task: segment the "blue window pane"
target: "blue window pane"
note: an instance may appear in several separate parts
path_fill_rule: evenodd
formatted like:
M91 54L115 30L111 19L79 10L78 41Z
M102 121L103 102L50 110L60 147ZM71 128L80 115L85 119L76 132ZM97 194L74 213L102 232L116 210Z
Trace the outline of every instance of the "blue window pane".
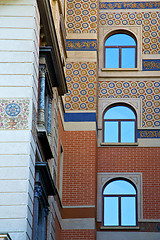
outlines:
M118 218L119 220L118 215L118 197L104 197L104 226L117 226L119 225Z
M118 194L122 195L125 194L129 195L132 194L136 194L136 191L133 185L130 183L124 180L116 180L112 182L107 185L104 190L103 193L104 194L110 195L111 194Z
M133 111L129 108L125 106L117 106L113 107L107 110L104 116L104 119L135 119L135 115Z
M105 51L105 68L119 68L119 49L117 48L106 48Z
M136 201L135 197L122 197L121 200L121 225L124 226L136 226L136 204L135 200Z
M111 36L106 40L105 45L106 46L136 46L136 43L134 39L130 36L126 34L115 34Z
M126 142L124 143L131 142L135 142L135 122L131 122L123 121L125 122L121 122L121 142Z
M121 68L135 68L135 48L122 48L121 51L122 51L121 54Z
M104 125L104 142L114 142L114 143L118 142L118 122L114 122L114 121L112 122L105 122Z

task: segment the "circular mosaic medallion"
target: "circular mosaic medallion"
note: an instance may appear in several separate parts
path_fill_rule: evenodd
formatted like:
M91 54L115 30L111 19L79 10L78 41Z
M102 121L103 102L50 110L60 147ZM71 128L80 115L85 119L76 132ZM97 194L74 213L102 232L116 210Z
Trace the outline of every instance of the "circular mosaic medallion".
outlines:
M67 103L66 105L65 103L65 107L66 109L70 109L71 108L71 104Z
M73 103L72 105L73 109L78 109L79 105L78 103Z
M134 20L130 20L129 23L130 25L134 25L135 23L135 21Z
M124 19L128 19L128 14L122 14L122 18Z
M147 124L146 122L147 127L151 127L152 125L152 121L147 121Z
M81 81L84 82L88 81L87 80L87 79L84 75L82 78L81 76Z
M81 10L77 9L75 11L75 15L79 15L77 16L81 15Z
M145 13L144 15L144 19L145 17L146 19L150 17L150 14L149 13Z
M92 15L96 15L96 10L92 10L94 9L90 10L90 14Z
M146 37L150 37L150 32L145 32L144 35Z
M116 25L120 25L121 21L120 23L120 20L116 20L115 23Z
M89 76L88 79L89 82L94 82L95 81L95 77Z
M88 99L84 96L80 97L80 99L81 102L86 102L87 100Z
M122 83L121 82L117 82L116 85L117 88L122 88Z
M115 18L117 19L121 18L121 15L119 14L115 14Z
M5 109L7 115L13 117L17 116L20 112L21 110L20 106L18 104L14 103L11 103L7 105Z
M139 19L142 18L142 14L140 13L139 13L135 16Z
M80 92L76 89L77 90L73 90L72 92L74 96L77 96L79 93Z
M160 126L160 122L159 121L155 121L154 125L157 127L159 127Z
M94 101L94 97L90 96L88 99L89 102L93 102Z
M71 97L70 96L66 96L65 99L66 102L70 102L71 101Z
M83 15L82 20L85 22L89 21L89 17L88 16L84 16ZM83 27L85 28L85 26L88 27L88 23L83 23L82 26ZM86 25L83 25L84 24Z
M80 108L85 109L86 108L86 104L85 103L81 103L80 106Z
M94 109L95 108L95 104L93 103L89 103L88 106L89 109Z
M89 91L88 89L88 94L90 95L94 95L95 94L94 90L90 89Z
M145 92L146 91L142 88L143 89L138 89L138 91L140 94L144 94Z
M87 75L87 71L83 69L81 72L81 73L83 76Z
M82 89L86 89L87 85L86 83L80 83L81 90Z
M124 94L129 94L129 89L125 89L123 90Z

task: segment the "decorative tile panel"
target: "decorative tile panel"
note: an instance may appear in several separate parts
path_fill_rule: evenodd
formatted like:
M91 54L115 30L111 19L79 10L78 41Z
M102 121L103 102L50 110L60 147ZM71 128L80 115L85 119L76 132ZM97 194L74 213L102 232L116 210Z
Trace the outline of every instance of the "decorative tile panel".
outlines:
M28 129L29 108L29 103L30 103L28 99L16 100L1 99L0 102L0 130L4 129L7 130L15 130L19 129L21 130Z
M148 59L147 60L143 60L142 63L142 67L143 71L160 71L160 60L158 59L154 60Z
M160 8L160 2L156 1L147 1L145 2L100 2L99 4L99 8L102 9L156 9Z
M69 51L96 51L97 49L97 40L93 39L67 39L66 42L66 50Z
M65 106L66 110L95 110L96 108L95 103L96 99L96 62L71 62L66 65L66 79L68 88L68 92L65 96Z
M70 33L96 33L97 31L97 0L81 0L83 1L75 0L67 0L66 13L66 18L67 32Z
M105 26L133 26L137 25L138 26L142 26L142 30L143 42L142 50L144 54L160 54L160 12L156 11L150 12L131 12L133 13L125 12L103 12L101 11L99 19L99 24Z
M99 98L141 98L143 103L142 115L143 117L143 127L160 127L160 83L158 80L157 82L153 81L103 81L99 81Z

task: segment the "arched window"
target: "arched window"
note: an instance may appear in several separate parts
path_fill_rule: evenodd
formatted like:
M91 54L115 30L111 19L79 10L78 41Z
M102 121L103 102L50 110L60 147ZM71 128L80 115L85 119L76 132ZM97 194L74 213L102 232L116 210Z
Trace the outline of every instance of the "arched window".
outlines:
M115 33L107 38L104 45L105 57L105 68L136 68L137 66L137 49L136 42L135 38L128 34L129 33L118 32L120 33Z
M136 142L136 116L135 112L130 106L122 104L117 104L119 105L113 105L105 110L103 117L103 140L104 142L113 143L131 143Z
M133 184L126 180L122 179L116 179L106 184L103 190L103 222L104 226L136 226L137 224L137 193L136 189Z

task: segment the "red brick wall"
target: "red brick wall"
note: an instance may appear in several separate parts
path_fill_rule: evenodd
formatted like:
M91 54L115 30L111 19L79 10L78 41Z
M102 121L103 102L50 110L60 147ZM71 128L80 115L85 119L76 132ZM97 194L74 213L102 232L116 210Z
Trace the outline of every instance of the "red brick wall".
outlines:
M63 240L62 231L58 221L57 216L56 215L55 222L55 239L58 240Z
M60 159L61 147L61 143L63 147L64 143L64 130L60 114L58 111L58 121L59 125L58 132L59 136L57 137L59 137L58 148L58 156L57 171L57 187L59 191L59 180L60 164Z
M77 205L95 205L95 181L96 177L95 173L96 153L96 131L69 131L64 134L65 138L64 157L64 162L63 185L63 205L68 205L66 206L72 205L76 206Z
M62 232L62 236L63 236L65 240L95 240L95 230L63 230Z
M146 148L130 147L103 147L98 149L98 172L142 172L143 188L143 218L158 219L160 215L160 206L159 202L160 196L160 148L150 148L144 147Z

